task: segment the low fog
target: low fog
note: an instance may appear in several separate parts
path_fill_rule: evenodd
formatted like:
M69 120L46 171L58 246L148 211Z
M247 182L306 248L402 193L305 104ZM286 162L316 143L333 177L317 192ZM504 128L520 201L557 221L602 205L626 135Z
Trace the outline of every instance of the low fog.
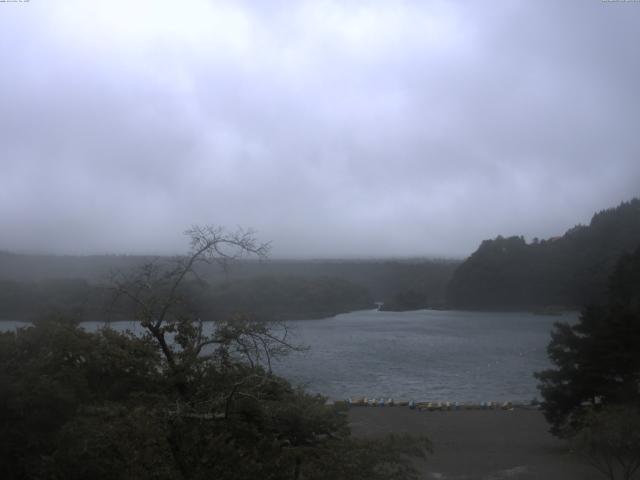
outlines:
M640 194L640 137L638 130L640 59L640 3L591 1L469 2L311 2L117 1L36 1L0 4L0 250L47 253L178 253L187 247L182 231L196 223L254 228L260 240L271 241L273 257L465 256L482 240L500 235L557 236L577 223L588 223L593 212Z

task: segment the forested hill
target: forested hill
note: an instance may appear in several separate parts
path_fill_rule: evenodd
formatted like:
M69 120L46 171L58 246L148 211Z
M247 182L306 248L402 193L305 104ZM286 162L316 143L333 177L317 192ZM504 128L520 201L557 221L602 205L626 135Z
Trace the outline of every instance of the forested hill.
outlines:
M560 307L577 307L602 301L606 293L607 280L620 255L633 251L640 243L640 199L636 198L617 207L596 213L588 226L578 225L559 237L526 243L523 237L504 237L483 241L479 248L457 268L448 287L447 299L450 306L460 308L502 309Z
M198 275L211 283L246 280L257 277L303 277L307 279L314 279L330 277L345 280L366 288L375 301L390 302L405 292L420 292L420 302L439 306L445 302L446 287L460 261L451 259L414 258L410 259L376 259L294 260L272 259L261 261L244 259L234 263L226 273L216 266L199 266ZM0 282L5 281L34 284L56 280L84 280L91 284L103 284L109 281L112 272L126 272L143 264L164 259L162 257L123 255L67 256L43 255L24 255L0 251Z
M374 301L390 302L397 298L410 298L418 301L412 308L443 305L445 298L446 286L459 262L452 260L423 259L387 260L370 259L366 260L293 260L240 261L232 264L226 274L216 266L199 265L198 276L208 286L201 289L197 303L206 318L228 316L235 312L249 313L266 319L317 318L343 312L374 307ZM111 272L127 272L149 262L168 262L170 258L143 256L75 256L21 255L0 252L0 320L37 318L51 311L70 312L82 319L112 318L113 314L106 311L110 303L108 287ZM412 296L405 292L419 292ZM127 318L126 312L120 316Z

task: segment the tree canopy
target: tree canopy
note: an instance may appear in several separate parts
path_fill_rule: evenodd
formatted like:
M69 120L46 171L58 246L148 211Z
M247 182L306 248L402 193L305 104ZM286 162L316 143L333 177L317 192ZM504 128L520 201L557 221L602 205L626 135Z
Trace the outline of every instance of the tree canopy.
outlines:
M543 398L542 408L555 433L559 435L569 435L579 427L583 413L592 405L613 405L638 404L640 400L640 310L640 246L634 253L622 256L619 260L609 283L608 300L604 305L593 305L584 309L578 323L574 325L556 324L548 350L549 356L556 368L537 373Z
M201 262L226 262L248 253L263 255L267 249L246 232L229 233L210 227L189 230L192 249L187 256L148 264L113 277L113 292L134 304L136 318L146 333L140 336L112 331L108 326L94 333L85 331L68 318L55 316L18 330L0 334L0 455L5 479L256 479L360 479L414 478L416 474L410 456L424 456L430 445L426 439L390 437L378 441L351 438L344 409L340 404L327 405L323 397L310 395L271 373L271 360L297 346L288 343L286 328L274 329L268 324L242 316L205 324L193 307L191 289L197 284L194 266Z
M485 240L473 254L457 268L448 287L447 298L451 306L462 308L501 309L536 308L553 306L560 307L578 308L588 304L605 302L607 292L607 281L620 255L633 251L640 242L640 199L636 198L617 207L596 213L588 226L577 226L566 232L563 236L542 240L535 239L528 243L520 236L506 237L499 236L493 240Z

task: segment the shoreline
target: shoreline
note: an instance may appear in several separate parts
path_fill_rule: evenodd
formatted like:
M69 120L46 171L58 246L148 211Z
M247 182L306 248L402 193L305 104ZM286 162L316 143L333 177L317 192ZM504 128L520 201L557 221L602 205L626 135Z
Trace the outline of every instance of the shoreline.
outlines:
M348 414L350 427L355 437L374 438L391 433L396 434L425 435L432 441L434 452L425 460L417 463L422 479L437 480L500 480L505 479L528 480L542 479L549 480L597 480L602 477L599 473L570 451L566 443L552 436L548 431L548 425L539 409L528 408L447 411L420 411L407 408L365 408L349 407Z
M509 410L518 409L539 410L539 403L537 400L528 401L488 401L476 402L470 401L460 402L456 401L452 402L446 401L408 401L379 398L381 399L362 397L352 397L346 400L337 400L327 399L327 404L341 403L345 403L351 408L405 408L414 409L420 411L458 411L481 410Z

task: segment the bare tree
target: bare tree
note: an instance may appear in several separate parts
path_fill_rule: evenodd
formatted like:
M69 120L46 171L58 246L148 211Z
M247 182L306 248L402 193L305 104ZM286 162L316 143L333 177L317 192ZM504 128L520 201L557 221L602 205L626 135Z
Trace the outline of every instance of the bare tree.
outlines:
M233 423L236 405L238 420L249 401L255 411L260 411L275 391L283 391L289 388L284 380L271 374L272 359L298 348L289 342L286 326L263 323L242 313L227 319L206 323L192 306L190 301L192 286L206 284L198 274L200 264L215 264L226 271L234 260L247 256L264 258L269 250L269 244L257 242L252 231L240 229L231 233L220 227L206 226L195 226L185 232L190 241L190 249L187 255L169 259L158 259L128 273L120 272L112 275L111 283L114 293L114 300L125 299L145 332L158 348L163 359L163 373L176 395L169 395L174 403L159 409L169 417L167 441L176 464L184 478L191 478L195 467L193 463L194 447L189 445L192 440L213 431L222 432Z
M131 272L119 272L112 275L111 284L115 293L114 299L126 299L133 309L135 318L143 328L155 341L176 381L176 386L181 395L186 396L190 377L197 363L216 359L220 368L233 364L230 359L242 355L251 368L262 366L270 373L272 357L284 354L295 347L289 342L286 326L280 325L276 328L242 315L216 322L211 332L205 332L203 319L194 313L186 294L185 282L194 279L203 283L198 274L198 264L215 264L226 271L232 262L242 257L251 256L265 259L270 247L268 243L260 243L255 239L253 231L239 229L231 234L221 227L207 226L194 226L184 233L190 238L190 251L186 256L150 262Z

